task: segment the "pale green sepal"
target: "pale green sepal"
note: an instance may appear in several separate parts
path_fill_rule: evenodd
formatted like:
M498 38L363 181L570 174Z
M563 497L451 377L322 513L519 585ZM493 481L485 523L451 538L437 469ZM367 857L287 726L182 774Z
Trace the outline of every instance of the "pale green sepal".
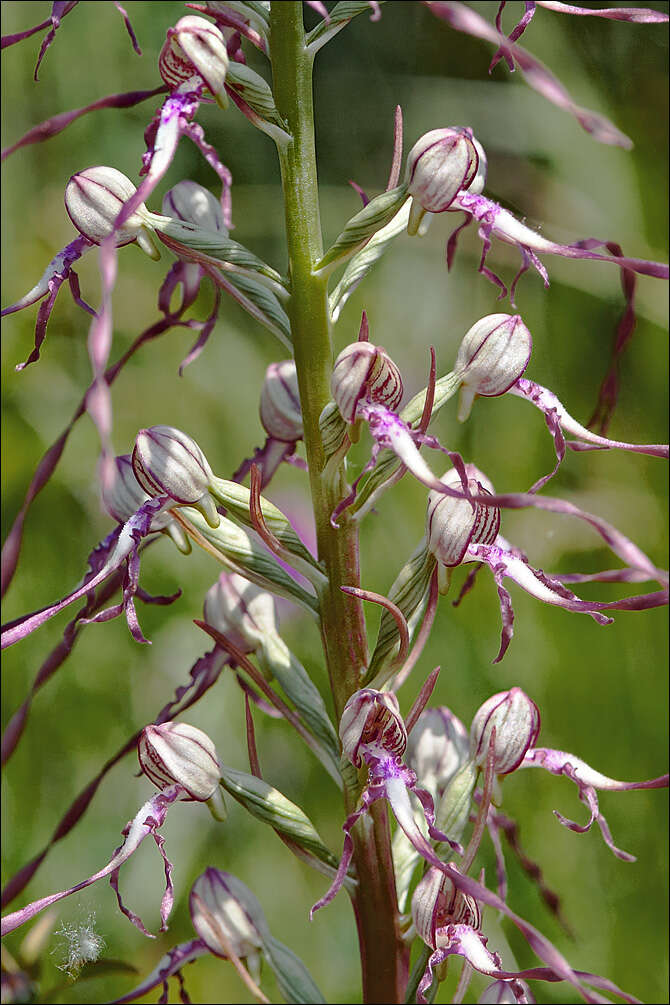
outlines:
M269 500L261 496L260 503L263 518L268 528L277 539L289 555L288 562L294 561L294 567L308 576L315 585L323 586L327 585L327 578L318 563L297 535L286 516ZM250 490L245 486L235 482L215 477L211 484L211 492L225 508L230 518L248 528L253 528L250 513Z
M452 840L460 841L469 820L473 794L478 775L478 769L472 760L467 760L449 782L441 799L435 805L435 826L449 836ZM441 859L446 860L446 856L451 853L450 845L444 843L440 843L435 846L436 853Z
M311 822L301 808L289 800L277 789L255 776L221 765L221 783L226 791L232 796L253 815L288 837L331 867L337 869L338 861L324 844Z
M136 242L142 251L155 261L160 260L160 251L153 236L146 227L141 227L138 232L136 238Z
M322 696L304 668L279 636L267 636L257 654L259 661L276 679L287 697L297 710L303 722L323 748L330 764L325 765L338 784L343 786L339 768L340 762L340 749L337 735L327 712Z
M402 612L407 620L411 642L421 622L427 606L431 580L436 564L434 556L429 552L424 538L400 571L389 591L388 597ZM399 634L395 620L385 608L382 613L377 641L369 666L368 672L361 686L371 686L380 690L398 668L393 668L392 661L396 653L399 640Z
M349 23L352 18L366 11L370 14L371 8L368 0L341 0L329 13L329 19L321 21L307 36L307 47L313 54L317 51Z
M386 252L395 238L399 236L405 231L409 215L409 201L407 201L385 227L375 233L365 246L350 260L340 280L328 299L332 321L336 323L345 304L360 283Z
M313 980L304 964L292 950L271 935L262 933L262 948L264 957L276 976L280 992L286 1002L301 1005L321 1005L325 1005L325 999Z
M245 577L263 589L297 602L313 615L318 617L319 607L317 598L309 593L289 576L274 557L257 541L231 520L221 516L218 528L210 527L200 513L192 507L182 507L181 510L186 518L206 540L216 548L222 563L229 571L236 572Z
M182 554L187 555L191 553L191 544L189 539L180 524L176 523L175 521L171 521L161 532L172 539L175 545Z
M350 514L360 519L374 506L386 487L393 483L394 477L401 467L401 463L395 453L387 448L380 452L375 467L359 486L356 499L350 510ZM431 421L439 411L457 392L462 381L453 371L436 381L433 407L431 413ZM415 427L421 419L428 389L424 389L413 397L400 414L400 418L410 426Z
M220 822L225 822L228 814L223 794L220 788L217 788L214 794L206 802L206 803L211 814L214 819Z
M351 256L394 217L407 197L407 187L404 183L399 186L381 194L370 201L362 210L349 220L344 229L330 248L314 267L313 272L317 274L328 271Z

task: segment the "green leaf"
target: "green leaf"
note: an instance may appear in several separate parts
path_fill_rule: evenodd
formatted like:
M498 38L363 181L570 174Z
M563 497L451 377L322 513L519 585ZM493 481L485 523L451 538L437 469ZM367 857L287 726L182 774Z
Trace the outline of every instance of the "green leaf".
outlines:
M221 783L226 791L254 816L276 829L328 865L336 869L338 865L338 861L325 845L311 822L301 808L292 802L277 789L255 776L221 765Z
M324 453L326 461L341 447L347 434L347 425L334 401L330 401L324 408L319 419L319 423Z
M166 242L170 248L175 243L190 252L194 260L224 268L228 271L250 274L259 280L265 279L278 297L288 298L288 292L285 278L274 269L244 246L226 236L221 232L199 227L193 224L168 218L162 218L165 222L156 224L156 231L168 240Z
M385 226L397 214L407 197L407 186L403 184L395 188L381 194L370 201L362 210L349 220L344 229L330 248L314 267L314 271L317 275L325 270L330 271L334 266L350 257L378 231Z
M401 570L389 591L388 596L404 615L407 619L411 641L415 635L427 606L431 579L436 565L435 557L427 550L425 538L415 550ZM388 665L395 655L399 637L397 625L391 614L385 608L382 613L377 641L363 685L368 686L372 680L372 686L380 689L390 676Z
M338 32L347 25L353 17L365 12L372 13L372 8L367 0L341 0L329 13L329 19L321 21L307 36L307 45L313 52L317 51Z
M245 310L269 330L290 350L292 349L292 338L289 318L276 295L265 283L245 274L239 273L225 272L225 280L222 272L222 285L225 289L226 284L234 289L227 290L240 305Z
M349 262L341 279L329 298L329 304L333 323L336 323L345 304L360 283L386 252L395 238L406 230L410 207L408 200L385 227L376 232L364 247Z
M325 1004L325 999L313 980L309 972L303 963L293 951L271 935L263 936L263 951L265 959L274 972L282 995L287 1002L302 1005L318 1005Z
M221 516L218 528L211 528L199 511L189 507L182 507L183 514L202 536L215 547L222 563L229 571L237 572L264 589L297 602L313 615L318 617L319 608L318 599L294 581L285 571L274 556L270 555L262 545L229 519Z
M261 511L265 522L269 529L281 543L286 550L304 562L313 570L321 573L325 584L326 580L321 566L302 542L286 517L271 501L261 496L260 501ZM238 483L223 479L214 478L212 485L212 492L220 503L224 506L233 520L249 528L253 527L250 514L250 490L245 486Z
M272 91L266 80L248 66L240 63L231 62L226 75L226 83L235 89L247 104L264 117L286 127L277 110Z
M303 722L324 749L331 764L331 775L341 783L340 766L340 748L336 732L327 712L322 696L306 670L289 649L280 637L267 637L259 654L260 662L271 671L286 695L298 712Z

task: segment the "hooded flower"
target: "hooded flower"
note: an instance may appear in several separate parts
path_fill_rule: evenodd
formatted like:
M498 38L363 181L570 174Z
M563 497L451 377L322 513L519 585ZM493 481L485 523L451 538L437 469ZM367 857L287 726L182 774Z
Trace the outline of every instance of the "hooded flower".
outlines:
M494 663L502 659L512 638L514 617L510 593L503 585L504 578L510 578L530 594L543 602L575 612L588 614L600 625L610 624L612 620L602 612L610 610L642 610L667 604L667 574L660 570L628 539L605 521L581 510L567 501L525 493L497 495L488 479L473 465L459 465L442 477L443 490L429 495L427 529L427 547L437 560L439 581L448 589L448 580L443 571L450 566L472 562L487 564L492 571L500 599L502 626L501 646ZM498 532L493 511L500 507L520 508L533 505L539 508L575 516L589 523L603 538L610 548L626 562L627 567L615 573L602 573L577 578L629 581L656 579L665 587L660 591L608 602L584 601L574 594L561 580L533 567L522 552L515 548ZM461 595L471 587L473 580L470 576Z
M395 694L366 687L354 693L345 706L340 723L340 737L344 754L355 767L368 766L368 782L360 797L360 806L348 817L343 825L345 836L343 852L336 876L329 890L312 908L311 915L331 901L342 886L353 852L351 829L377 799L386 798L398 823L415 849L430 862L436 856L416 821L408 793L413 792L421 804L429 835L435 841L448 842L451 847L459 849L459 845L435 827L433 800L429 792L417 786L417 776L402 760L407 744L407 732Z

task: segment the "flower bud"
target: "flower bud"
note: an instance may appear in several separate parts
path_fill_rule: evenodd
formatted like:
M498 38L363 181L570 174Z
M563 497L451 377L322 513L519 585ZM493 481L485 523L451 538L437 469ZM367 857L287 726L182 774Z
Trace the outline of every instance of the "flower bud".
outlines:
M408 154L406 174L407 190L412 199L407 232L412 235L417 233L424 212L437 213L447 210L460 190L468 188L476 178L479 158L470 128L450 127L429 131L417 141Z
M82 235L95 244L99 244L113 232L114 223L126 202L138 191L133 183L122 172L110 167L98 166L86 169L73 175L67 183L64 198L66 210L73 224ZM159 256L145 227L151 224L152 216L142 202L131 215L115 233L116 245L122 246L138 240L142 248L153 257Z
M292 443L302 438L303 426L295 362L291 359L276 363L272 363L267 369L260 400L260 420L267 434L272 438L283 442Z
M180 505L192 505L201 510L210 526L218 527L219 519L215 504L208 490L213 477L213 473L204 454L195 441L181 431L169 426L159 425L139 430L132 456L133 469L138 482L152 497L166 495Z
M465 335L459 348L454 369L462 382L458 417L461 422L468 417L475 395L498 396L506 392L524 372L530 358L532 347L532 337L519 315L493 314L480 319Z
M115 469L114 478L110 485L103 483L102 492L102 502L109 515L119 523L124 523L150 498L139 484L135 476L130 455L119 455L114 458ZM160 514L151 521L155 529L160 529L159 522L164 526L168 519L166 514Z
M345 706L340 722L339 733L342 744L343 752L356 767L361 767L362 761L366 753L379 757L391 755L397 758L402 757L407 745L407 731L399 710L398 700L393 692L383 692L370 688L364 688L354 693Z
M174 28L168 30L167 37L159 56L159 72L164 82L173 90L195 77L194 87L202 80L219 103L225 103L225 80L229 61L225 40L219 29L203 18L195 15L189 15L180 19Z
M348 423L355 423L357 406L362 401L374 404L381 404L393 410L399 405L403 394L403 384L399 369L383 348L367 342L358 341L349 345L340 353L335 362L331 379L331 391L342 416Z
M486 153L480 142L473 136L472 140L478 155L478 163L476 175L467 187L467 191L474 195L478 195L482 193L486 184L488 165Z
M535 703L518 687L513 687L511 690L494 695L481 706L473 718L470 733L470 749L476 763L482 766L486 763L492 728L496 729L494 749L494 770L497 775L507 774L518 768L530 748L534 746L540 729L540 713Z
M171 188L163 198L162 207L163 214L207 230L216 231L228 237L228 229L225 225L223 211L221 204L211 192L194 181L184 179Z
M496 540L500 526L500 509L464 499L458 499L434 490L429 493L427 515L427 532L428 550L446 567L460 565L469 546L476 543L491 544ZM468 477L468 490L471 495L488 495L492 493L482 485L478 478ZM453 468L440 480L451 488L463 490L459 474Z
M103 482L102 491L102 502L109 515L119 523L125 523L150 497L139 484L134 472L130 455L120 455L114 458L115 470L113 481L109 484ZM191 549L190 543L182 527L167 513L160 513L151 520L151 531L166 531L179 549L187 555Z
M209 800L218 792L220 776L219 757L212 741L202 730L184 723L169 722L159 725L149 725L143 729L138 742L138 757L142 771L160 790L177 783L185 792L184 799L203 801Z
M412 917L418 934L427 945L437 949L445 940L437 934L438 930L448 925L457 924L467 925L478 930L481 924L481 914L476 901L470 896L459 891L448 876L436 867L431 867L419 882L412 897Z
M441 797L451 779L469 756L469 737L466 728L456 716L446 707L432 707L423 711L408 738L406 758L406 762L416 773L419 784L430 792L435 800Z
M269 635L277 635L274 599L270 593L261 589L240 575L223 572L213 586L207 592L204 603L204 618L207 623L229 638L235 647L244 653L255 652Z
M212 952L219 956L226 957L230 948L237 957L245 959L256 954L262 946L262 937L259 928L265 927L265 919L259 902L247 887L229 873L210 867L193 883L189 903L193 926L199 937Z

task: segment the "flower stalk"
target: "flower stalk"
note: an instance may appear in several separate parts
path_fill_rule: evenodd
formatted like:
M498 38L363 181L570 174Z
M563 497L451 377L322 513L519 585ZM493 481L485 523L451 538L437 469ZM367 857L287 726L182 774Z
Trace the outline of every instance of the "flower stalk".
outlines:
M323 470L325 461L318 420L330 397L329 381L333 363L326 277L315 274L315 266L323 254L316 166L312 88L313 53L307 50L301 2L273 3L270 15L270 49L276 106L289 128L293 142L279 148L292 293L288 306L301 403L319 555L329 580L320 597L322 637L337 720L351 694L360 687L360 674L367 664L367 651L361 600L341 592L341 586L360 586L357 526L344 520L339 530L331 527L330 514L346 492L342 469L326 479ZM389 831L385 811L374 806L370 819L354 830L354 857L360 882L354 898L362 961L365 1002L401 1002L405 979L406 955L399 937ZM345 790L346 813L353 812L361 789Z

